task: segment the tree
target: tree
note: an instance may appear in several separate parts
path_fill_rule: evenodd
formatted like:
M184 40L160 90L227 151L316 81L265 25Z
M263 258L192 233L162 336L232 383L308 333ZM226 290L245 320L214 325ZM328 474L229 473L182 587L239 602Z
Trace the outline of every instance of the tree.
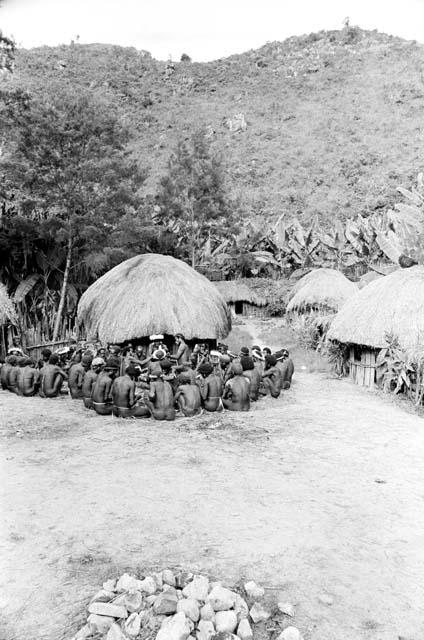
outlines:
M64 259L60 296L53 332L53 340L57 340L72 268L89 267L90 256L104 249L119 219L135 209L139 204L138 190L145 176L127 150L129 133L111 104L87 91L76 92L70 87L59 86L44 95L32 96L19 91L2 95L2 107L0 111L0 127L6 140L4 153L0 160L6 188L15 194L15 201L19 214L37 226L37 236L46 242L61 247Z
M13 39L9 38L3 34L0 29L0 71L5 70L12 72L13 70L15 47L15 43Z
M231 233L236 222L236 204L230 200L225 190L224 169L221 159L212 149L205 132L201 130L196 132L189 139L179 141L175 150L169 159L167 175L162 178L157 199L158 214L155 219L174 235L177 251L183 259L190 260L192 267L196 266L202 247L206 242L216 246L227 234Z

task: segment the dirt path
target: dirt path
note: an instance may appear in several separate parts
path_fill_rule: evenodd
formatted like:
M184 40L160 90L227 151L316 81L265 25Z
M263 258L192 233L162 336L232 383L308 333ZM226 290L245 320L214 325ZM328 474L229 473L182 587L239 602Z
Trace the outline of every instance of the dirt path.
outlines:
M209 572L232 583L244 576L285 591L287 600L297 604L296 622L310 640L392 640L422 637L424 622L424 420L348 383L300 372L292 389L279 401L262 401L247 415L211 417L173 423L129 422L95 416L70 400L21 399L0 391L0 422L2 426L1 497L2 514L0 587L3 622L0 637L9 640L56 640L72 636L87 601L103 578L128 568L177 565ZM332 605L321 603L321 594L331 595Z

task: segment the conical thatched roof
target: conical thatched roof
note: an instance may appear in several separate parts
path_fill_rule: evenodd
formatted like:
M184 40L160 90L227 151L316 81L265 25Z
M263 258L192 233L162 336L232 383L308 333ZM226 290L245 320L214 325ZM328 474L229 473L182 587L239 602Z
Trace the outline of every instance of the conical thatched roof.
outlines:
M0 325L4 324L8 321L13 321L15 318L15 310L12 301L8 295L6 287L0 282Z
M185 263L172 257L155 254L143 254L125 261L109 271L95 282L81 297L78 308L78 320L83 323L88 336L97 335L101 341L118 343L158 333L174 335L180 332L187 338L217 339L225 337L231 329L231 322L226 302L212 283Z
M392 333L398 338L402 347L406 349L415 348L419 342L424 346L424 266L419 265L406 269L400 269L371 283L360 291L357 295L350 299L336 316L328 333L328 338L345 343L350 343L379 348L386 346L385 333Z
M336 311L352 296L357 292L357 285L349 280L340 272L336 270L325 268L313 270L298 281L293 290L293 294L287 306L287 312L294 311L301 312L312 309L323 309Z

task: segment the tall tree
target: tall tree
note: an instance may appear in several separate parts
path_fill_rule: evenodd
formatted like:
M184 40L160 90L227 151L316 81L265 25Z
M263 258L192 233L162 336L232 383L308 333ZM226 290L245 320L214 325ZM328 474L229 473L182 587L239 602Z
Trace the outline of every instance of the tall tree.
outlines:
M0 126L6 141L0 164L7 187L15 194L18 210L28 219L37 222L40 235L63 248L64 255L63 278L61 284L60 297L52 339L57 339L72 267L76 264L87 263L91 254L104 248L120 217L135 209L139 204L138 190L145 176L128 152L129 131L123 124L111 103L94 95L89 91L76 92L70 87L61 86L44 95L30 96L20 91L4 95L0 112Z
M230 233L235 223L235 205L228 196L225 189L224 168L222 160L213 150L204 130L198 130L189 139L179 141L175 150L168 162L167 173L161 180L157 201L158 211L157 220L174 234L177 245L177 251L180 256L190 261L194 268L197 264L202 247L206 244L218 244L226 234Z

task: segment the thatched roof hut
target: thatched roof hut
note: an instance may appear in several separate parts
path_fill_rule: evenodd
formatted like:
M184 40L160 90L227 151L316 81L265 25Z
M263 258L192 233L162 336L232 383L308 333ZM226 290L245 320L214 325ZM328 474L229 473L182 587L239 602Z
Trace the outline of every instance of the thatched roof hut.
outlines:
M342 307L345 302L357 292L357 285L349 280L340 272L336 270L327 268L313 270L298 281L293 289L292 296L287 306L287 312L296 312L301 313L313 310L322 311L324 310L336 312Z
M0 326L4 324L9 321L14 321L15 317L15 311L13 303L10 297L8 296L6 287L0 282Z
M383 274L378 273L375 271L370 271L361 276L361 277L358 282L358 286L360 290L372 282L384 276L381 275Z
M419 265L406 269L399 269L388 275L376 280L361 290L349 300L336 316L328 333L329 338L340 342L367 346L373 348L382 348L387 345L385 335L390 333L398 338L401 346L406 349L417 347L418 342L424 346L424 266Z
M238 279L238 280L216 281L214 284L226 302L230 304L240 301L241 302L247 302L254 305L263 306L267 303L266 298L256 293L247 279Z
M276 280L269 278L244 278L235 280L221 281L217 281L213 283L218 289L235 315L256 316L266 316L268 312L267 307L273 304L284 303L288 291L291 287L291 283L286 279L280 279Z
M231 321L225 301L214 285L185 263L172 257L155 254L145 254L128 259L109 271L88 288L81 298L78 307L78 319L84 326L88 336L96 335L101 341L119 343L159 333L171 335L181 332L188 339L219 339L225 337L231 329Z

